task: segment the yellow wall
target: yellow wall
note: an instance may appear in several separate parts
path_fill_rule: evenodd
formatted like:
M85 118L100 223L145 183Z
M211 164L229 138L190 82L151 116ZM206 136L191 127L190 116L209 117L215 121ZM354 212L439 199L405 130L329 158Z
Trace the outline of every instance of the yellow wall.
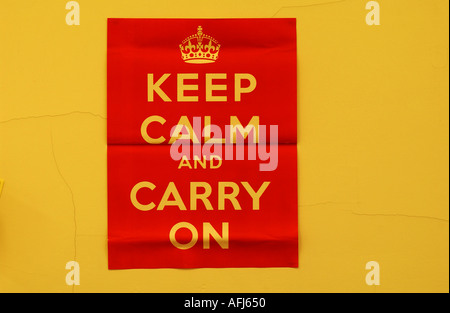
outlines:
M448 146L449 4L447 0L380 0L381 26L369 26L364 22L367 12L364 0L260 0L156 1L80 0L81 26L68 26L65 22L65 0L42 1L0 0L0 178L5 181L0 196L0 292L97 292L101 291L196 292L449 292L449 247ZM299 74L299 198L300 268L242 269L203 269L187 270L165 269L108 271L106 243L107 208L106 193L106 17L279 17L296 17L298 22ZM81 264L81 285L73 287L65 285L66 262L75 259ZM372 259L380 263L381 286L367 286L365 264Z

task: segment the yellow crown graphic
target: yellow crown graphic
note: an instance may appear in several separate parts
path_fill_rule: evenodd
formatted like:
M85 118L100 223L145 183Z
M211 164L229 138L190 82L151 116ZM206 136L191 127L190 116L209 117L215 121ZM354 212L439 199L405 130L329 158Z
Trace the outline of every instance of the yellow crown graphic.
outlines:
M186 38L182 42L180 46L181 54L182 59L187 63L211 63L216 61L218 57L220 46L217 41L212 37L203 33L202 26L198 26L197 33Z

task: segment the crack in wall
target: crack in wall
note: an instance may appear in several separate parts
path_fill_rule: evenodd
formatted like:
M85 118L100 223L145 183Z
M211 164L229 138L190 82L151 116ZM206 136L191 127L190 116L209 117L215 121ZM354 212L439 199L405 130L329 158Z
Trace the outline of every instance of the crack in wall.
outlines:
M414 218L425 219L429 219L441 222L449 223L449 220L432 216L428 216L403 214L394 213L390 214L376 213L363 213L352 211L351 210L351 214L363 216L371 216L390 217L399 217Z
M351 205L356 205L359 203L355 202L339 202L327 201L323 201L325 202L320 202L308 204L299 204L299 207L309 207L314 206L331 205L348 205L353 204Z
M363 213L352 210L338 208L338 210L350 213L351 214L359 216L368 216L391 217L400 217L411 218L428 219L440 222L449 223L449 220L447 219L432 216L422 215L414 215L398 213ZM322 202L307 204L300 204L299 207L312 207L316 206L337 205L355 205L359 206L361 204L358 202L340 202L326 201Z
M345 1L347 0L338 0L336 1L332 1L319 3L315 3L302 5L290 6L286 6L280 7L280 9L271 17L275 17L282 9L284 9L300 8L307 7L318 6L331 4L340 3Z
M54 145L53 134L51 130L51 141L52 153L56 168L62 180L69 190L71 195L71 200L73 208L73 213L74 235L74 242L73 240L74 248L74 257L73 261L77 261L77 227L76 212L76 208L74 200L74 194L72 189L63 175L57 161L54 149ZM74 294L75 290L75 284L73 284L72 287L72 291Z
M0 124L4 124L15 121L19 121L31 119L48 118L52 118L68 116L76 114L90 115L94 117L99 118L106 120L106 117L102 116L102 115L91 112L85 111L72 111L72 112L57 114L52 115L50 114L33 116L19 117L6 120L0 121Z

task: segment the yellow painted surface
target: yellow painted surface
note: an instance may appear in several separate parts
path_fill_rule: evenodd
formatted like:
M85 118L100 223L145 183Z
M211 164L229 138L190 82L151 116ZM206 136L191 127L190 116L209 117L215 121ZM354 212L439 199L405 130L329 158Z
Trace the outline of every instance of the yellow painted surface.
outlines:
M448 0L380 0L381 26L368 26L365 22L367 1L353 0L335 1L331 0L173 1L154 1L80 0L81 26L68 26L65 22L65 0L48 1L2 0L0 4L0 177L5 183L0 198L0 292L7 292L325 292L448 292L449 288L449 136L449 81ZM188 270L166 269L109 271L107 267L106 132L106 18L111 17L296 17L298 22L299 122L299 198L300 268L238 269L202 269ZM80 286L67 286L65 264L72 260L80 262ZM376 260L380 265L381 285L367 286L365 263Z

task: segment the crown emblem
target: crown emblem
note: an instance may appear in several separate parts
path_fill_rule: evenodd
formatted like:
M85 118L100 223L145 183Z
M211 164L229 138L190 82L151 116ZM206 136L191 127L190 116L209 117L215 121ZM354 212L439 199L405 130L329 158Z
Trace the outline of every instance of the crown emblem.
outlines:
M194 63L198 64L205 63L212 63L216 61L218 57L220 46L217 41L212 37L203 33L202 26L198 26L197 33L188 37L184 39L180 45L181 55L182 59L187 63Z

